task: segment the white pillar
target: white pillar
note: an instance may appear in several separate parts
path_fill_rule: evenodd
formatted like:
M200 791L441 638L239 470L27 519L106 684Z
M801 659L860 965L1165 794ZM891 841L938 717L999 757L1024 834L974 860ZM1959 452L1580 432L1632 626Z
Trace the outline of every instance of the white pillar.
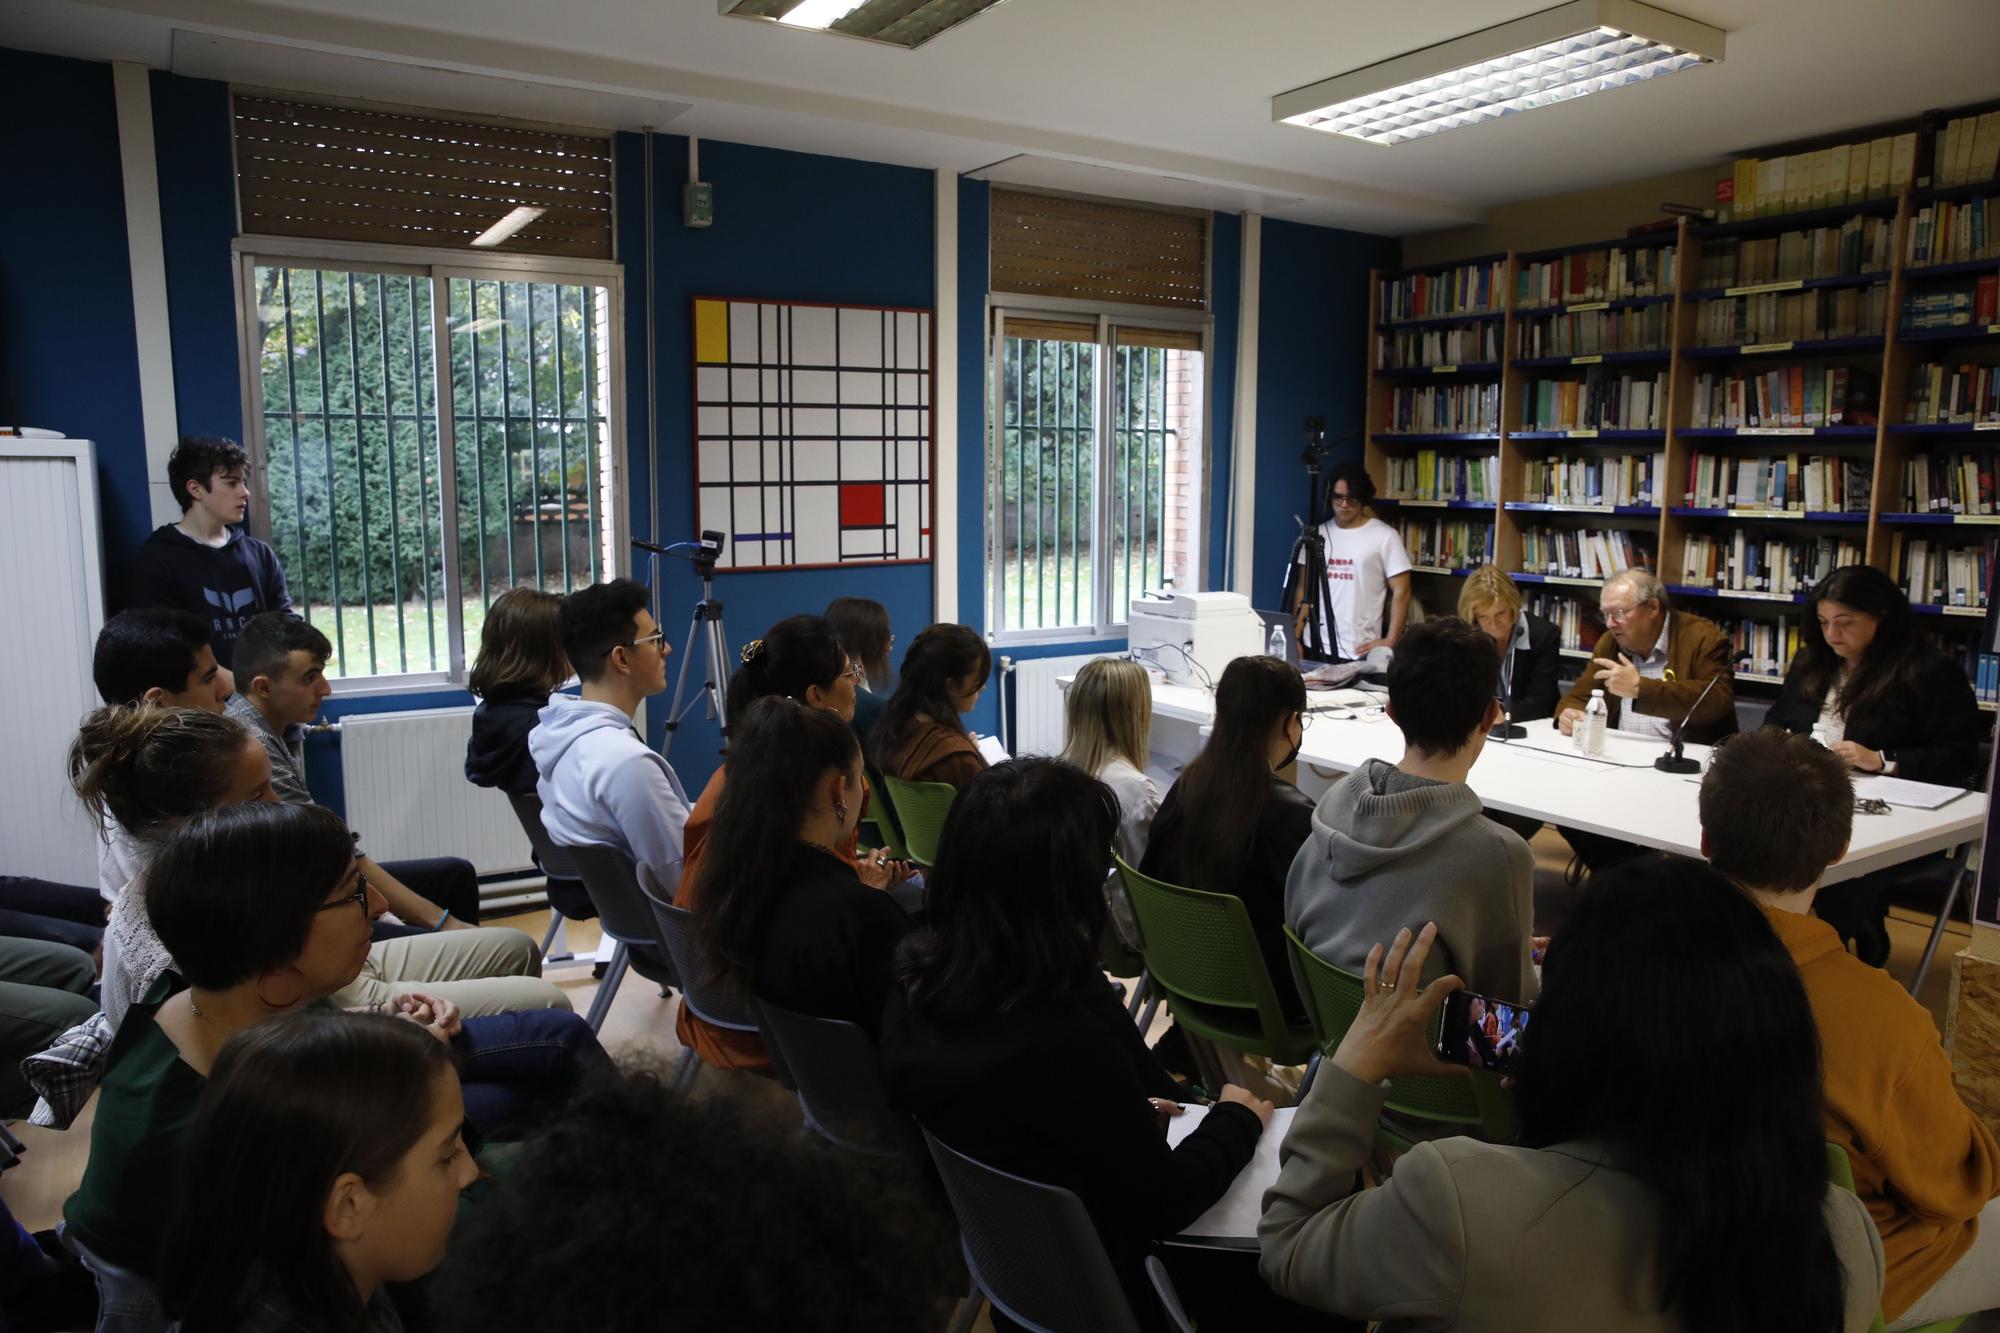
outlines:
M931 549L934 584L934 619L943 623L959 620L957 589L961 545L966 535L958 527L958 217L958 174L951 169L935 171L934 314L935 347L934 392L935 454L932 479L933 515Z
M143 64L121 61L112 64L120 147L144 442L153 523L176 523L183 513L166 480L166 462L179 438L171 338L148 70Z
M1228 541L1228 587L1248 595L1252 594L1254 569L1254 495L1257 443L1256 433L1261 261L1261 215L1246 212L1242 217L1240 287Z

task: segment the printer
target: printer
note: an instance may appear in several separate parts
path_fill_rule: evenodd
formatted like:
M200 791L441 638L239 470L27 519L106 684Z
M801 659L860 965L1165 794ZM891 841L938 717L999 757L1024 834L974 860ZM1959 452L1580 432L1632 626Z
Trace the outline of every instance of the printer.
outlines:
M1214 686L1230 662L1239 657L1258 655L1264 651L1263 623L1244 594L1225 591L1186 592L1172 589L1133 599L1130 606L1128 640L1134 658L1163 668L1170 683Z

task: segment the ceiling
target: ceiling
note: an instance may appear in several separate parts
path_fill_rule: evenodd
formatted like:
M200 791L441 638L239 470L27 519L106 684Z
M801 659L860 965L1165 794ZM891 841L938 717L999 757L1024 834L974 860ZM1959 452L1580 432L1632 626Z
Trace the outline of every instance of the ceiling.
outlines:
M1646 84L1386 149L1272 123L1271 95L1549 6L1552 0L1235 0L1009 0L914 51L722 16L711 0L67 0L0 0L0 44L97 59L128 59L207 78L584 125L670 128L675 132L985 175L1088 192L1230 208L1396 235L1474 223L1488 206L1700 166L1736 152L2000 96L2000 2L1984 0L1669 0L1673 10L1728 31L1727 60Z

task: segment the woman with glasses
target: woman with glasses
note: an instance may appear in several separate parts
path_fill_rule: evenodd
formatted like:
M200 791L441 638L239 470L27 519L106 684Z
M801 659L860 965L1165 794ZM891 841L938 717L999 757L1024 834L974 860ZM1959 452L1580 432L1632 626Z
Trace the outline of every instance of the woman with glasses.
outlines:
M1322 590L1332 625L1321 618L1316 649L1307 655L1329 661L1359 659L1377 647L1394 648L1407 623L1411 598L1411 560L1397 531L1374 516L1369 506L1377 494L1374 482L1361 463L1348 462L1335 468L1328 479L1328 501L1332 516L1317 529L1325 551L1326 584ZM1313 645L1305 630L1310 603L1303 586L1295 609L1302 644Z
M386 906L360 874L349 833L339 817L317 806L251 802L204 811L178 825L159 848L148 871L147 914L175 962L130 1009L111 1047L98 1099L85 1178L64 1209L68 1226L89 1254L153 1278L186 1132L215 1061L229 1038L283 1012L327 1003L352 982L368 958L372 921ZM450 1047L462 1071L467 1120L486 1137L517 1132L566 1095L583 1071L606 1060L586 1022L564 1009L465 1019L449 1001L426 993L404 993L372 1009L413 1022Z

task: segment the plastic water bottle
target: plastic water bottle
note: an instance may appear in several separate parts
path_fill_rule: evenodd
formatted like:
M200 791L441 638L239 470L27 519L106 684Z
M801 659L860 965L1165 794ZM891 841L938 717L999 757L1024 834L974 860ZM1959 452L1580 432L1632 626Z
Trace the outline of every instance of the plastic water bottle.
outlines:
M1269 635L1267 646L1267 654L1282 661L1286 659L1288 654L1288 641L1287 636L1282 626L1274 624Z
M1608 710L1603 689L1595 689L1585 709L1585 716L1580 728L1584 736L1583 744L1579 747L1586 754L1600 756L1605 753Z

